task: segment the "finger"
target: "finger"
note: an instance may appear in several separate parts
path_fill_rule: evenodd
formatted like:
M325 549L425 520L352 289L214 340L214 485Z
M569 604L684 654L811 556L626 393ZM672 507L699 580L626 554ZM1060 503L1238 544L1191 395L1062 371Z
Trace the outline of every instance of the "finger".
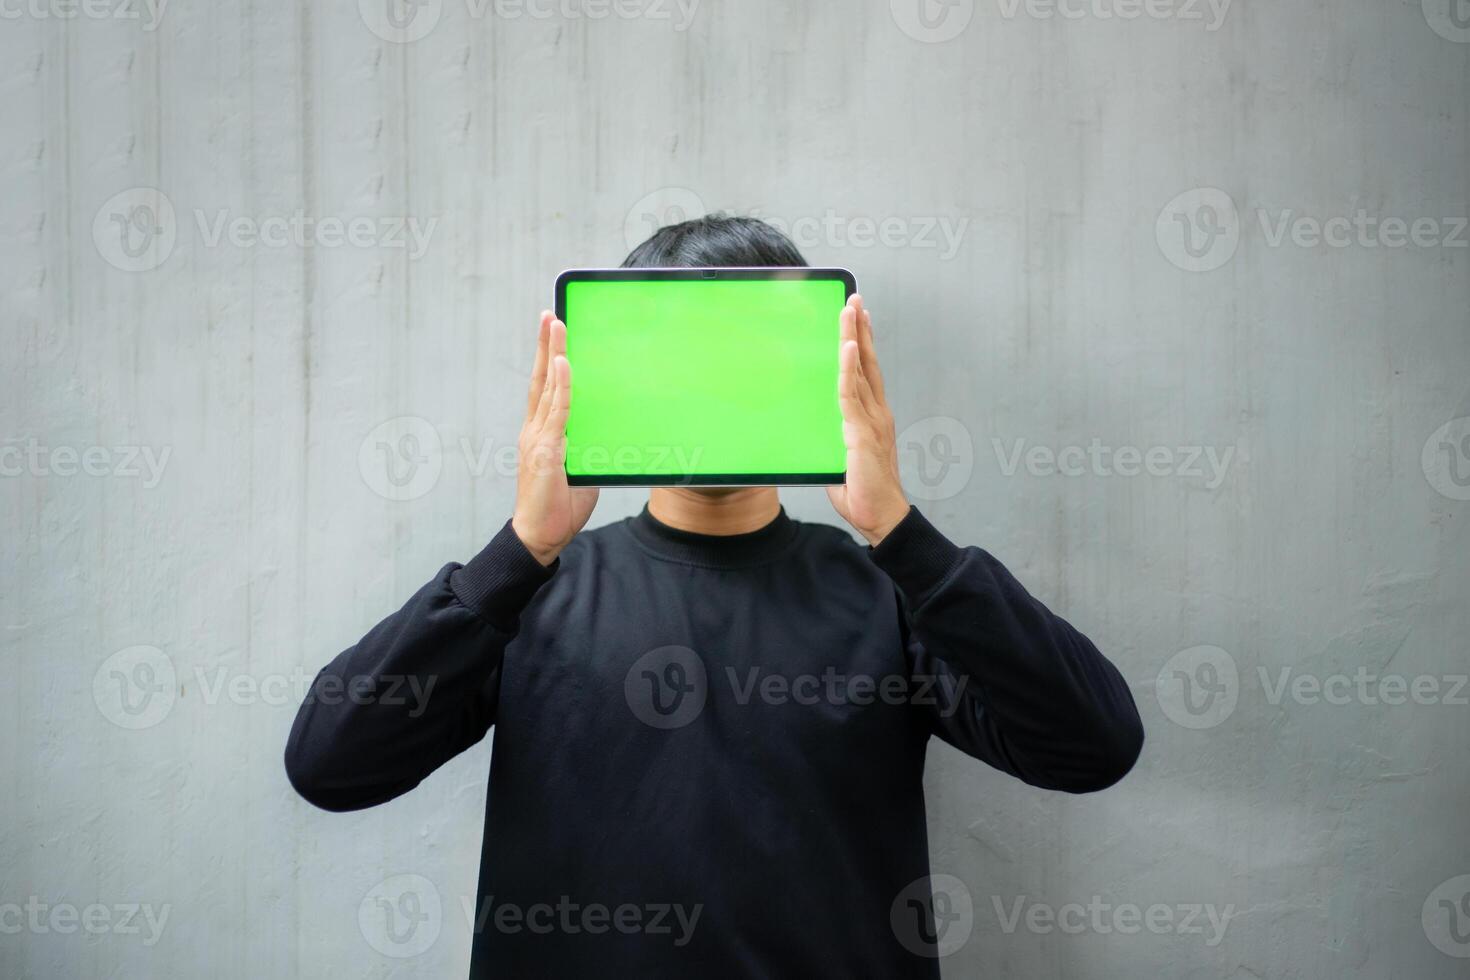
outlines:
M553 362L553 371L555 378L550 410L546 423L546 430L559 438L564 438L567 419L571 402L571 371L569 362L565 356L557 355Z
M857 344L859 352L856 364L857 382L856 386L859 398L865 412L871 419L876 420L879 416L880 405L872 388L871 383L865 372L861 357L861 346Z
M529 424L532 431L539 433L544 426L552 405L555 374L554 367L554 360L550 356L550 343L548 349L548 364L543 384L539 394L536 407L531 417Z
M545 382L548 354L549 330L553 315L550 311L543 311L540 320L536 355L528 389L526 413L528 417L533 416Z
M544 427L554 402L555 371L550 369L557 357L564 357L566 341L566 327L560 320L554 318L549 322L548 345L548 367L541 393L533 419L534 425L538 430Z
M864 374L868 379L874 394L879 402L886 402L882 377L878 361L872 326L870 311L864 307L859 311L859 340Z
M839 355L839 405L845 421L856 423L867 421L868 413L863 405L859 389L860 353L856 341L848 340L841 345Z
M850 301L840 314L839 321L840 326L839 335L839 345L845 345L848 341L857 341L857 307Z
M564 356L556 355L551 360L547 368L548 384L538 404L537 412L530 425L530 436L525 447L530 463L530 471L540 477L559 471L563 464L563 451L567 410L570 403L569 380L569 363Z
M871 314L861 294L854 294L850 302L856 313L855 336L860 345L864 372L869 378L871 382L877 373L877 364L876 349L872 334ZM875 387L875 392L881 388L881 380Z
M544 378L543 391L550 392L555 378L548 368L555 357L565 353L565 324L553 316L548 323L547 359L548 369Z

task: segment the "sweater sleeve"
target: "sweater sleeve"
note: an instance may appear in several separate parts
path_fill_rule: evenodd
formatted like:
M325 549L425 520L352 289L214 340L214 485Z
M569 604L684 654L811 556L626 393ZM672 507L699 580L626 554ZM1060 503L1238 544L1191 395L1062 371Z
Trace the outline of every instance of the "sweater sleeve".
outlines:
M1034 599L997 559L981 549L954 545L915 508L869 555L896 585L903 614L910 669L932 696L912 700L931 715L935 734L965 752L1034 786L1077 793L1101 790L1118 781L1131 769L1141 750L1144 732L1129 687L1115 668L1082 633Z
M309 802L333 812L360 809L383 803L410 790L443 763L480 740L494 722L504 650L518 632L521 611L559 566L544 567L525 549L508 524L467 565L449 564L395 612L319 671L296 716L285 750L285 767L292 786Z

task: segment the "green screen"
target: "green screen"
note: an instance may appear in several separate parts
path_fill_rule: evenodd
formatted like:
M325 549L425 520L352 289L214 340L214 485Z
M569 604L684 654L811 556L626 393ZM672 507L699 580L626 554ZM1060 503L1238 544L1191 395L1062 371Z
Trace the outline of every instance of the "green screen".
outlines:
M565 296L568 358L573 369L572 402L567 428L567 472L574 476L657 477L840 474L846 469L837 392L839 317L847 297L842 280L782 280L568 281Z

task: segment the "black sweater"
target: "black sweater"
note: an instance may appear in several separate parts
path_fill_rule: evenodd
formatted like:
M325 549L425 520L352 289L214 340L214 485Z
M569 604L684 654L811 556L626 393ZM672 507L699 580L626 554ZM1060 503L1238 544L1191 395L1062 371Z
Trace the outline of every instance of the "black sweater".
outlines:
M1088 639L1037 601L988 552L953 545L915 509L876 549L863 549L841 530L780 517L758 532L730 537L696 535L663 526L647 513L576 537L551 569L540 567L507 525L469 565L449 564L395 613L321 670L295 722L285 754L290 781L307 800L330 811L370 807L401 795L496 726L476 907L471 977L934 977L950 915L942 903L938 933L932 919L922 774L930 735L1032 785L1076 793L1105 789L1129 771L1142 747L1142 728L1127 684Z

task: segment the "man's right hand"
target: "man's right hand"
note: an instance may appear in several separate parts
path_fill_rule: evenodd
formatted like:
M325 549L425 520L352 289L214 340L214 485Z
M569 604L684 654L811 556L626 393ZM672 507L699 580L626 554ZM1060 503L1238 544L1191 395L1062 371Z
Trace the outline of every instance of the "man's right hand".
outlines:
M528 393L526 418L520 436L516 504L511 526L522 543L540 563L548 567L587 522L598 499L598 488L571 488L565 474L566 439L565 430L571 401L571 368L566 355L566 326L548 311L541 315L537 353Z

